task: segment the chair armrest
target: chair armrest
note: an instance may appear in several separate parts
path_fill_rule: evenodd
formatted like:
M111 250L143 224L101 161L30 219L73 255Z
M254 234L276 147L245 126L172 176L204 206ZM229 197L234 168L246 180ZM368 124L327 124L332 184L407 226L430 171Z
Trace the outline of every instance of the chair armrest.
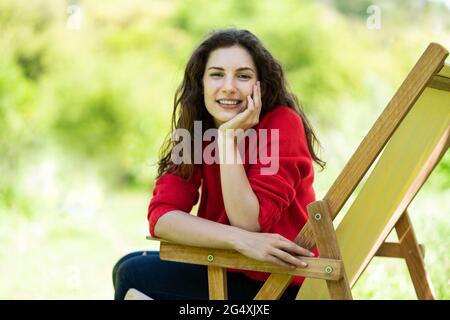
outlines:
M299 267L292 269L282 267L272 263L257 260L249 258L234 250L219 249L196 247L178 244L161 239L146 237L150 240L160 241L160 256L161 260L220 267L263 272L284 274L329 280L340 280L343 276L343 264L342 260L319 258L302 257L301 259L309 265L305 268Z

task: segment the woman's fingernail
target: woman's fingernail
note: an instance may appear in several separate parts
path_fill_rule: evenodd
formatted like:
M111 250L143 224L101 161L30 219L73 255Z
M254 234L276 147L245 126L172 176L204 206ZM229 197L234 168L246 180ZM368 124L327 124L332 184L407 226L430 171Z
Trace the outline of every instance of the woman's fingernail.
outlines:
M309 252L309 254L312 258L313 257L315 256L313 252Z

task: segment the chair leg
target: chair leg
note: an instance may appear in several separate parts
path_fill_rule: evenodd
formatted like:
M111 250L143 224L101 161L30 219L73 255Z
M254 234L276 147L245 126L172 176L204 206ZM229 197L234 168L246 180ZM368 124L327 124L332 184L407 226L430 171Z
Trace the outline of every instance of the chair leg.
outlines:
M336 235L329 210L328 203L325 201L317 201L307 206L310 221L316 241L318 251L320 257L342 260L338 244ZM342 279L336 280L328 280L326 281L331 299L344 300L349 300L353 299L347 276L345 270L344 270Z
M208 274L209 296L209 300L227 300L227 284L226 269L221 267L212 266L208 266Z
M405 211L396 223L395 227L399 240L402 255L405 260L414 286L418 299L423 300L433 300L435 296L431 281L427 272L426 271L425 266L417 240L407 211Z

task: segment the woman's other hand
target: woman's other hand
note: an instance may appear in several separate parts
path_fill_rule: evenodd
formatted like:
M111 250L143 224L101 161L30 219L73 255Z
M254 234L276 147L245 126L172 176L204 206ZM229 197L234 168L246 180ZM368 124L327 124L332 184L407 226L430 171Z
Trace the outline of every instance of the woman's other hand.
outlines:
M269 262L291 269L298 267L305 267L308 265L298 257L300 256L313 257L313 253L306 249L301 247L294 242L278 234L251 232L243 230L236 238L234 245L235 250L246 256L257 260Z

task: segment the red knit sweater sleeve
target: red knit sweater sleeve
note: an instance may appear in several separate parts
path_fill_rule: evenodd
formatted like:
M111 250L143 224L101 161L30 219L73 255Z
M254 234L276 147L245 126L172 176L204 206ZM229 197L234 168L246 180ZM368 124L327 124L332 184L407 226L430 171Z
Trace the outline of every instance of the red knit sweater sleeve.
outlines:
M269 232L276 223L280 220L280 214L288 208L297 195L298 185L302 182L302 177L310 174L312 169L312 162L307 143L306 137L302 120L296 112L287 107L278 107L264 117L259 128L267 130L267 145L258 144L259 153L262 149L264 154L270 155L267 159L271 159L272 163L266 164L261 163L259 155L256 164L251 165L247 173L248 178L252 188L259 201L260 209L259 216L259 220L261 232ZM262 174L261 168L273 167L270 174ZM278 156L271 155L272 148L278 146ZM273 133L273 129L278 130L278 140ZM274 163L278 162L278 168L275 167Z
M154 232L155 226L159 218L169 211L178 210L189 213L197 202L199 198L199 189L201 182L201 169L195 168L194 173L191 179L185 180L175 174L167 173L160 177L156 182L153 191L153 195L148 208L148 217L150 233L152 237L156 237Z

